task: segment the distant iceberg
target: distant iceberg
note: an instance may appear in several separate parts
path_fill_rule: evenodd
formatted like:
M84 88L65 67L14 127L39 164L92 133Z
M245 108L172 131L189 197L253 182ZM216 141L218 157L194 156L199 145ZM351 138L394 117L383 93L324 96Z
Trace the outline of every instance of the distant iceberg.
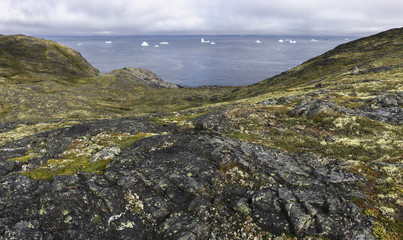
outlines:
M216 43L213 41L210 42L211 45L215 45Z
M211 42L208 40L203 39L205 38L201 38L201 43L206 43L207 44Z
M160 45L168 45L170 43L168 42L160 42Z
M83 45L81 43L77 43L78 47L79 46Z
M284 41L285 40L281 39L277 41L280 43L284 43Z
M263 43L259 40L255 40L257 41L255 43L259 44Z
M290 40L289 43L294 44L296 44L298 42L294 40Z
M111 41L105 41L106 44L111 44L113 42Z
M156 48L160 47L158 46L160 45L155 45Z
M316 39L312 39L309 41L314 42L318 42L318 40Z
M143 47L148 47L150 45L148 43L144 41L141 45Z

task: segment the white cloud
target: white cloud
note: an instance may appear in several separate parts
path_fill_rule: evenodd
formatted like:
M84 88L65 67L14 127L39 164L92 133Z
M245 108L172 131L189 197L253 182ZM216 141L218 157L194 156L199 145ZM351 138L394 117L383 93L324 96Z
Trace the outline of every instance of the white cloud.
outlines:
M214 33L218 34L235 33L246 34L250 33L265 34L351 34L370 33L400 26L403 22L403 2L396 0L329 0L325 1L319 0L274 0L172 0L168 1L158 0L56 0L1 0L0 5L0 33L7 34L15 33L34 34L97 34L103 32L109 32L113 34L138 34L181 33L199 34Z

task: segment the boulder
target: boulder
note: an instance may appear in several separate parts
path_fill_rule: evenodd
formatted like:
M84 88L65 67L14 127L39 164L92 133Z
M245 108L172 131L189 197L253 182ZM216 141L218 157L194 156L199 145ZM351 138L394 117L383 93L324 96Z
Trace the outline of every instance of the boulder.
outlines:
M94 161L102 160L113 159L118 155L121 153L121 149L117 146L109 146L96 153L92 156L91 161L96 162Z

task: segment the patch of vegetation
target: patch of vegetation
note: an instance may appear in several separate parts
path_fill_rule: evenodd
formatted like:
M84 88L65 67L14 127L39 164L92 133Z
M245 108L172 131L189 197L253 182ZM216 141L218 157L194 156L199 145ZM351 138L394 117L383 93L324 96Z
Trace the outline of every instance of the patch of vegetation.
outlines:
M97 152L108 146L116 145L123 149L131 145L136 141L155 135L151 133L145 133L141 132L135 135L132 135L128 133L109 133L103 132L90 138L85 137L73 140L73 141L62 154L63 157L59 159L49 159L46 163L27 171L20 172L20 174L27 176L35 180L52 180L55 175L70 175L75 174L80 171L87 172L92 172L98 174L102 174L111 159L102 159L94 161L90 158Z
M8 161L14 161L22 163L28 162L31 159L36 157L40 155L39 153L31 152L33 151L28 151L25 156L18 157L14 158L8 159Z
M0 132L0 146L13 141L21 139L25 137L45 131L51 130L59 128L71 126L80 123L76 121L65 121L67 122L45 123L30 123L20 124L16 126L13 130L4 132Z
M182 127L189 128L194 128L193 123L189 121L191 120L204 115L212 111L204 111L206 112L194 113L186 113L188 112L182 113L175 113L171 115L168 115L164 117L152 117L147 120L154 122L159 125L162 125L175 124Z
M362 190L368 194L368 199L357 199L357 204L365 210L368 214L376 219L374 234L381 239L398 239L402 234L401 206L403 197L402 157L403 153L402 147L403 126L389 124L363 117L348 116L338 113L324 113L310 117L305 116L297 117L289 117L286 106L276 106L264 107L257 105L253 107L245 106L227 111L226 116L236 127L227 131L226 136L236 139L260 144L292 153L314 152L330 158L343 160L351 171L368 179L369 183L361 186Z

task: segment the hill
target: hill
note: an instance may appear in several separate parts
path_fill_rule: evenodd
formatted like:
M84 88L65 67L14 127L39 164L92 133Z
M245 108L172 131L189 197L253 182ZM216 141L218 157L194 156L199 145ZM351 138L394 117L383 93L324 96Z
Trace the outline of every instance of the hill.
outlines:
M1 239L282 239L400 239L403 235L403 183L402 168L403 104L402 27L344 44L291 70L253 85L242 87L214 87L184 88L166 83L147 70L126 68L101 75L84 60L72 50L65 49L57 59L64 59L66 66L45 68L51 64L46 53L64 48L50 41L18 36L3 36L3 43L19 37L33 40L27 45L16 43L11 49L19 47L29 51L28 45L37 45L37 54L0 49L2 66L0 114L0 231ZM76 55L76 61L67 61Z
M13 35L11 36L0 36L0 78L7 78L8 81L13 80L37 81L46 78L52 78L57 77L62 78L83 77L98 76L99 72L82 57L81 54L74 50L52 41L21 35Z

